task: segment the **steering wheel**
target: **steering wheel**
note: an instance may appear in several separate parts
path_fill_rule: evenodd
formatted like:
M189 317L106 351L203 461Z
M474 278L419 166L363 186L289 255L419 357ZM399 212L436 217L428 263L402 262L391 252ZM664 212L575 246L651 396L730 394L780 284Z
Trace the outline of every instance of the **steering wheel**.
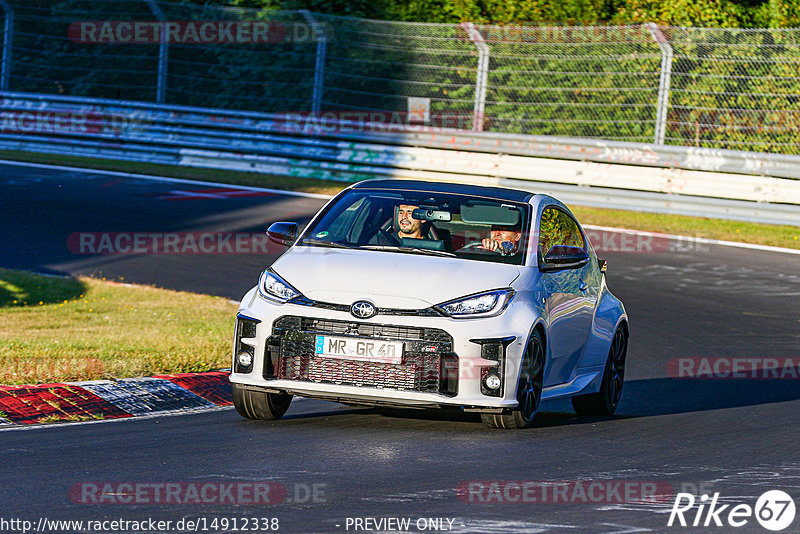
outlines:
M489 254L493 254L502 255L502 250L494 250L488 249L483 247L481 241L477 241L463 246L457 252L468 251L472 253Z

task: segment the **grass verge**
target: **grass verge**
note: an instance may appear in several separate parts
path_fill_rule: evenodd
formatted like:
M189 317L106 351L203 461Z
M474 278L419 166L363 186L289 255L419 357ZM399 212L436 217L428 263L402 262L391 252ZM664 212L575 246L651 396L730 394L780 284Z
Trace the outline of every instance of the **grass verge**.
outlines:
M671 234L772 246L800 249L800 227L785 225L776 225L752 223L720 219L713 219L676 215L647 213L576 206L570 206L576 217L584 224L632 229Z
M800 228L794 226L750 223L719 219L648 213L577 206L571 206L582 224L589 224L665 233L789 248L800 249ZM57 155L24 153L13 151L0 151L0 159L52 164L198 180L333 195L349 184L320 180L278 176L255 173L197 168Z
M0 384L9 385L128 377L177 372L201 372L228 366L231 339L236 306L223 298L87 278L72 279L42 276L20 271L0 269Z

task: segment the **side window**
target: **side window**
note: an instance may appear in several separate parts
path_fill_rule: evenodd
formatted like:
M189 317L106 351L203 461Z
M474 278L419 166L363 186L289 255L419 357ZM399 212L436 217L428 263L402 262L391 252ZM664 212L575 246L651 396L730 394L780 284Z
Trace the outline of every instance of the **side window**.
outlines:
M553 207L549 207L542 211L539 234L539 252L542 257L555 245L563 245L579 247L585 250L586 246L583 236L577 224L571 217L561 210Z
M328 240L338 241L347 239L354 229L354 223L358 214L368 203L365 197L361 197L351 204L330 223L328 232L329 236Z

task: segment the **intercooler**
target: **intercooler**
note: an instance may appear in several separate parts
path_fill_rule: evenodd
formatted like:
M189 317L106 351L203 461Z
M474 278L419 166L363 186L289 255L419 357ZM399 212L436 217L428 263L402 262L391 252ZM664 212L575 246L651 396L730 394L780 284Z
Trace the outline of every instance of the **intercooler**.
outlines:
M264 379L280 379L371 388L430 393L453 396L457 393L458 381L458 358L453 352L453 338L441 329L389 325L292 316L284 316L274 322L271 335L266 344ZM327 335L402 342L404 347L402 361L398 364L324 357L315 353L316 338L320 335Z

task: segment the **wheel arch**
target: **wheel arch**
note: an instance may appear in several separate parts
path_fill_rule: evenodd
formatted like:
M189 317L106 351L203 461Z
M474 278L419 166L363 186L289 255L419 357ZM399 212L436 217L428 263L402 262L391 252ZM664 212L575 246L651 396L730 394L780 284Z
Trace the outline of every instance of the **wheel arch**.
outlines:
M627 315L622 315L619 319L615 328L615 330L621 327L622 327L624 331L626 336L629 337L630 335L628 320L628 319Z
M543 321L541 320L536 321L528 335L528 343L530 339L534 332L539 332L542 338L543 344L545 348L545 356L547 359L547 332ZM527 348L527 342L526 345Z
M524 344L514 375L514 393L516 396L516 390L517 384L521 370L521 365L524 354L528 351L528 347L535 332L538 332L541 336L544 353L545 363L545 373L547 370L547 365L549 361L549 354L547 330L544 322L542 318L538 318L536 320L530 329Z
M547 329L543 319L539 316L532 326L527 336L524 347L524 351L526 351L533 335L537 331L540 335L542 340L545 356L545 366L549 359L549 353Z

